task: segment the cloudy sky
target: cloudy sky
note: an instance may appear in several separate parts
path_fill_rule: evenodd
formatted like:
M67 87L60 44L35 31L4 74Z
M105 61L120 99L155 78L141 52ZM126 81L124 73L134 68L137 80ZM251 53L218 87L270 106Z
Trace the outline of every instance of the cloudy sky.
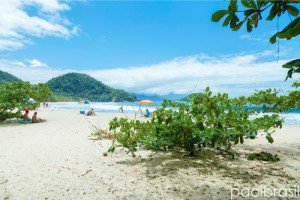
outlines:
M86 0L78 1L38 0L0 0L0 70L6 71L32 83L45 82L54 77L69 72L77 72L86 73L92 76L108 85L133 92L165 94L170 92L179 93L187 93L195 88L199 91L207 86L211 86L215 92L228 92L233 95L248 94L255 89L261 89L272 87L287 89L292 81L284 82L286 71L281 68L282 63L299 56L300 51L299 38L288 41L280 41L280 56L277 62L277 45L268 44L268 39L276 30L276 24L272 22L263 22L258 29L249 35L244 28L238 32L234 32L210 21L211 14L218 9L226 8L227 3L223 1L194 1L190 2L178 1L90 1ZM291 19L281 17L279 23L280 28L284 27Z

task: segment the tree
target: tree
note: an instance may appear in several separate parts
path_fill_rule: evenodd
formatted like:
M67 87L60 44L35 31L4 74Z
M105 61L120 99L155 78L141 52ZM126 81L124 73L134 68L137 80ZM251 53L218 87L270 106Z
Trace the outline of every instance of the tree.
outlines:
M249 33L252 32L253 28L257 28L261 20L263 20L263 13L269 11L266 20L271 21L277 18L277 32L269 39L270 43L274 44L279 39L285 39L289 40L300 35L300 21L299 10L296 6L300 1L298 0L240 0L241 4L239 4L237 0L230 0L227 10L219 10L213 14L211 20L214 22L219 22L222 18L226 18L223 22L223 26L225 27L229 26L233 31L237 31L246 23L246 28ZM283 67L288 69L286 80L292 77L293 73L300 73L300 59L296 59L283 65ZM278 18L285 14L289 15L291 22L285 26L284 30L278 30ZM240 5L242 6L244 10L238 10Z
M7 119L16 118L22 118L22 112L26 107L30 110L36 109L40 104L42 102L51 94L50 90L47 86L43 84L33 85L27 82L15 82L11 83L0 85L0 121L3 121ZM34 101L30 101L30 98L34 99Z

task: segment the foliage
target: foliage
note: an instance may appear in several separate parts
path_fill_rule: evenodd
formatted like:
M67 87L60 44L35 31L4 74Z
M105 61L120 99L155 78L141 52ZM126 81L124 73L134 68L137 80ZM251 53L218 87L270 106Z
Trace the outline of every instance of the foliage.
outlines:
M100 140L101 139L114 139L114 135L106 129L96 129L96 130L92 132L90 136Z
M269 11L268 15L266 16L266 20L271 21L277 17L277 21L281 15L287 14L291 18L291 22L281 31L277 30L277 31L270 39L270 43L275 43L279 39L285 39L289 40L295 37L300 35L300 22L299 9L295 6L300 2L293 0L280 0L276 1L270 0L242 0L240 5L237 0L230 0L227 10L219 10L213 14L211 20L214 22L219 22L222 18L226 18L223 22L224 27L229 26L234 31L238 30L246 23L246 28L249 33L254 29L252 28L257 28L259 23L263 18L263 13ZM299 58L282 66L285 68L290 68L287 75L287 78L291 78L293 73L299 73L300 71ZM245 10L238 10L238 8L241 4ZM297 61L298 64L292 63ZM292 21L292 16L294 18Z
M12 82L16 82L21 81L21 80L14 76L6 72L4 72L0 70L0 84L2 84Z
M84 74L74 73L69 73L64 75L54 78L48 81L47 84L55 94L65 96L70 96L82 98L87 99L91 101L102 101L106 102L111 101L134 101L136 97L122 90L112 88L105 85L101 82L89 76Z
M292 86L294 88L288 92L284 95L278 90L274 89L270 89L258 91L249 97L248 96L248 100L252 107L256 107L259 110L265 112L287 112L293 109L296 109L300 107L300 91L296 89L299 87L300 83L299 81L295 81Z
M200 94L198 93L193 93L189 94L185 97L180 100L182 101L186 101L191 100L194 96Z
M208 148L230 151L232 146L239 143L243 143L245 139L255 139L259 130L264 130L267 134L266 138L271 144L273 141L271 129L276 128L281 128L283 121L278 114L268 115L258 115L257 109L248 109L249 102L247 98L242 96L237 98L229 98L227 94L219 94L213 95L210 89L206 88L202 93L195 94L188 102L174 102L169 100L165 100L160 107L158 107L150 121L129 120L126 118L114 118L110 123L110 129L115 135L115 139L109 151L113 152L117 146L125 147L130 152L136 151L138 147L156 151L161 150L183 149L189 152L190 155L194 155L197 149ZM256 116L252 121L249 116Z
M52 92L50 96L46 99L46 101L51 102L78 102L82 100L83 100L83 98L67 95L63 95L54 93Z
M283 68L287 68L289 69L287 73L286 79L285 80L289 79L287 78L292 78L293 73L297 72L298 74L300 71L300 59L296 59L294 60L293 60L283 65Z
M47 86L43 84L33 85L27 82L14 82L12 83L8 83L0 85L0 121L3 121L7 119L14 118L20 118L22 115L21 111L27 108L31 110L37 108L40 104L42 102L50 95L50 90ZM36 102L27 101L31 98L33 98Z
M281 160L279 159L277 154L273 155L270 153L262 151L262 152L257 153L257 152L249 154L247 157L248 160L257 160L271 162L277 162Z

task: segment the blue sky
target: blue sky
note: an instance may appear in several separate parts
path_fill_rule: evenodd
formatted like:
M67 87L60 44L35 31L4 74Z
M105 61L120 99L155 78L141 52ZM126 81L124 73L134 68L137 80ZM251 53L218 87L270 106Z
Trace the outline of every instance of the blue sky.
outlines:
M275 22L263 22L258 29L248 34L244 28L237 32L233 32L228 28L223 28L221 24L210 22L211 14L217 10L227 8L227 2L223 1L82 1L30 0L26 3L21 3L15 0L4 0L0 9L6 16L12 13L20 17L1 19L5 23L0 24L0 69L13 73L28 81L35 82L44 82L53 77L69 71L75 71L87 73L109 85L135 92L152 93L166 93L170 92L183 93L198 84L200 90L207 84L212 85L215 90L243 94L255 88L265 88L273 85L286 88L291 83L283 83L285 71L281 69L280 64L299 55L299 38L289 41L280 41L280 60L277 64L277 45L268 44L268 39L276 30ZM237 71L225 76L219 73L226 68L222 64ZM280 18L280 28L284 27L291 19L287 18ZM272 68L270 64L274 65L275 72L268 73ZM255 71L246 67L255 65ZM210 67L211 73L207 74L206 67ZM261 72L267 73L262 77ZM232 90L239 87L237 91ZM190 78L194 74L198 75Z

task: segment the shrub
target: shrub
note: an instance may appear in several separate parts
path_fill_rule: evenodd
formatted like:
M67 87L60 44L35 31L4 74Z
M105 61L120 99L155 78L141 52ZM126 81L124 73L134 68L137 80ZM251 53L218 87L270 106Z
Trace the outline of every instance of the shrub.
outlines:
M48 87L44 84L32 85L27 82L15 82L13 83L9 83L0 85L0 121L3 121L7 119L16 118L21 118L22 116L21 111L26 108L30 110L35 109L50 95L50 91ZM31 97L35 101L28 101Z
M130 120L126 118L114 118L110 123L110 130L115 134L115 138L108 152L113 152L118 146L128 149L132 154L139 147L153 151L164 150L183 149L189 152L191 156L195 155L197 149L207 148L216 149L229 152L232 146L239 143L243 143L245 139L255 139L259 130L267 133L266 139L272 144L273 140L271 130L275 128L281 128L283 121L278 114L266 115L259 115L259 108L256 107L249 109L249 99L254 97L247 98L242 96L237 98L229 98L227 93L213 95L210 89L206 88L202 93L198 93L194 95L186 102L176 102L168 100L164 100L161 106L158 107L151 120L145 122L138 120Z

